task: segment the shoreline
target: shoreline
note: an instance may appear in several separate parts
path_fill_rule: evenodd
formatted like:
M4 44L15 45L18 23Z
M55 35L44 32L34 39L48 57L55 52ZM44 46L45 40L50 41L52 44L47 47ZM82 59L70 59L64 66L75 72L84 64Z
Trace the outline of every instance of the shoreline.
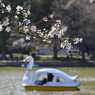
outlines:
M84 62L78 61L35 61L36 64L40 67L95 67L95 61L88 61ZM0 67L21 67L21 64L25 63L20 60L18 61L0 61Z

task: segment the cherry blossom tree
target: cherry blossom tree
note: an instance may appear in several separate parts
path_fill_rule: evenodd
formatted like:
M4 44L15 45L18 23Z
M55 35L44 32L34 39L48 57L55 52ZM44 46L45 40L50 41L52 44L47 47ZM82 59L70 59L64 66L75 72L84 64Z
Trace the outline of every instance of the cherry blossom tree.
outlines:
M6 43L10 36L10 33L16 33L14 32L19 31L19 29L18 25L20 22L21 21L26 18L27 18L27 14L29 16L30 11L25 9L24 11L24 8L21 6L17 5L15 6L15 3L12 7L11 4L12 3L6 2L8 1L4 2L0 0L0 47L2 50L2 57L6 57L5 53L6 55L5 49L6 51ZM15 7L15 12L14 10L13 6L14 7ZM12 9L13 7L13 11ZM23 12L22 10L23 8Z
M54 37L56 36L58 39L59 40L60 40L61 45L59 45L63 48L65 48L69 50L72 48L70 40L71 42L71 39L74 43L75 44L80 43L78 42L82 42L82 38L78 38L78 37L71 38L65 37L64 33L63 29L62 31L63 25L61 24L61 20L56 20L50 30L48 30L44 28L43 30L39 29L37 29L36 25L43 21L46 22L53 18L53 14L50 14L46 16L36 23L31 25L31 20L29 18L30 13L31 15L30 10L26 10L28 9L21 7L23 6L17 5L15 6L15 10L12 10L12 7L10 3L7 3L0 0L0 15L1 13L0 20L0 32L9 33L18 33L22 35L26 35L26 40L30 40L31 36L35 38L42 38L43 40L44 41L50 43L52 42ZM89 0L91 4L93 1L93 0ZM17 25L16 26L16 27L13 26Z

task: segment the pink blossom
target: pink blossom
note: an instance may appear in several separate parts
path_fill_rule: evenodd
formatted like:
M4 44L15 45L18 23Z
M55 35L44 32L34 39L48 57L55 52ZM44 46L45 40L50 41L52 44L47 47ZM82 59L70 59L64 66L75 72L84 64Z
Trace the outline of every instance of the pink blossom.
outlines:
M76 42L73 43L76 44L83 41L83 39L81 38L75 38L72 40Z
M52 15L51 13L50 18L53 18L53 14Z
M68 42L68 40L63 41L67 44Z
M44 17L43 19L46 23L47 20L48 22L47 17Z
M30 40L30 36L28 34L26 37L26 40Z
M63 48L65 47L65 43L63 41L61 44L62 49Z
M31 30L35 32L36 30L36 26L31 26Z
M57 20L55 21L59 24L61 24L61 20Z
M41 29L37 30L38 35L40 32L41 34Z

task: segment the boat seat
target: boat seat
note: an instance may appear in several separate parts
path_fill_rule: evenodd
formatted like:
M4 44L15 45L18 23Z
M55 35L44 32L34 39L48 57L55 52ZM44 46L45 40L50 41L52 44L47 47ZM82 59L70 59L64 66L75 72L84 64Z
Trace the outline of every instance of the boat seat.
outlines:
M37 85L38 85L43 81L39 80L36 80L35 83Z
M56 85L52 82L47 82L46 85L49 86Z

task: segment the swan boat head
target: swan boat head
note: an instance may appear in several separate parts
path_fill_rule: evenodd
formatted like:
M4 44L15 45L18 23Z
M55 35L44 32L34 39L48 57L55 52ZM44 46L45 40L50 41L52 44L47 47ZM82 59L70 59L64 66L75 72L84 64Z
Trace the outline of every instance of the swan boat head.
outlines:
M23 86L28 85L32 84L31 83L30 72L32 68L34 62L34 58L31 56L26 57L23 61L25 62L29 62L29 64L27 70L24 75L22 80L22 84Z

